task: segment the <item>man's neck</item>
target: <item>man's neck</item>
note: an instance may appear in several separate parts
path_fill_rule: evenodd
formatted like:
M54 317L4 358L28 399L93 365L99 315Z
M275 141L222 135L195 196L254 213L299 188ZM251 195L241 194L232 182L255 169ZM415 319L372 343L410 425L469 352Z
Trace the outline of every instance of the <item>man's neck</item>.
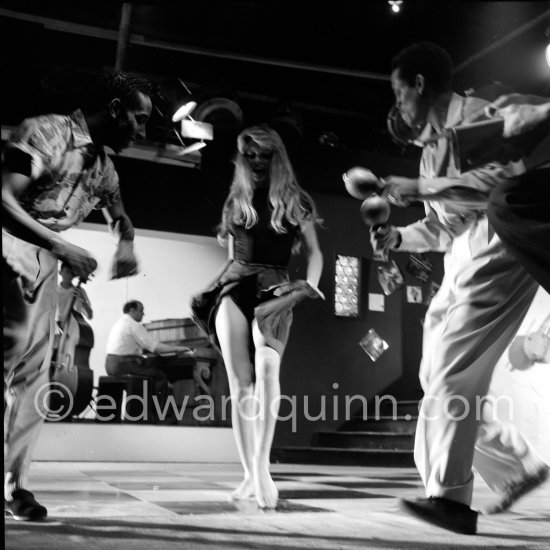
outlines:
M97 114L92 114L84 113L84 117L93 143L96 147L102 147L105 143L105 138L106 132L105 123L103 115Z
M438 131L442 130L446 123L449 106L453 94L452 90L441 94L436 97L434 102L433 102L428 115L428 122Z

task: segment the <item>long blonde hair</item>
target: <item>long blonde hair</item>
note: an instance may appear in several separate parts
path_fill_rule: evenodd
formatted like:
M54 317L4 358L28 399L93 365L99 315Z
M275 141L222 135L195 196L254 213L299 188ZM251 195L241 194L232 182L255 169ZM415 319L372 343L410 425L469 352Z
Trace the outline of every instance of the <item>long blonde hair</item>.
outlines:
M234 160L235 168L231 187L223 208L222 219L218 227L218 240L223 243L234 226L244 226L247 230L258 222L258 214L251 204L255 187L252 177L252 172L243 154L252 143L263 149L272 151L269 176L269 200L272 210L270 223L275 232L281 234L287 232L283 224L283 218L292 225L299 226L303 221L312 220L317 224L321 223L311 196L299 186L284 145L278 133L266 125L247 128L237 138L238 152Z

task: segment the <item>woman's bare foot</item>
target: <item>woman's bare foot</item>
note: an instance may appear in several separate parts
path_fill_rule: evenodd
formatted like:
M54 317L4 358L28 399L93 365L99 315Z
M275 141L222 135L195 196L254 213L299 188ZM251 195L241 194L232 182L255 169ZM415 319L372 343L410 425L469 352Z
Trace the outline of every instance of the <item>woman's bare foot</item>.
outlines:
M230 500L236 501L240 500L247 499L254 495L255 488L254 479L250 476L245 476L245 478L237 488L232 492L230 496Z
M254 467L254 479L255 483L256 499L260 508L265 509L272 509L276 508L278 499L278 491L273 481L269 472L269 464L266 465Z

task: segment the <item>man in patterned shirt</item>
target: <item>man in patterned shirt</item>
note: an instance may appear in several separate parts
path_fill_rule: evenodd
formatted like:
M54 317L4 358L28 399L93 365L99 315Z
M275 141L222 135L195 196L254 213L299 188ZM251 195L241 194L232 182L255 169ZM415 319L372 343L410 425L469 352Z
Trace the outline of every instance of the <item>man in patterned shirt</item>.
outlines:
M48 513L24 487L34 444L46 413L50 363L55 322L57 260L62 260L71 266L75 274L84 280L96 269L97 263L89 252L64 240L59 233L82 222L93 209L101 209L118 241L112 269L113 279L136 275L137 267L133 249L134 230L122 204L117 175L113 163L104 150L105 145L118 152L145 136L145 127L151 112L151 85L146 79L127 73L104 74L92 89L86 107L69 115L47 115L25 120L15 131L5 148L3 157L2 196L3 229L2 233L3 255L4 370L6 403L5 414L5 508L17 520L43 519Z

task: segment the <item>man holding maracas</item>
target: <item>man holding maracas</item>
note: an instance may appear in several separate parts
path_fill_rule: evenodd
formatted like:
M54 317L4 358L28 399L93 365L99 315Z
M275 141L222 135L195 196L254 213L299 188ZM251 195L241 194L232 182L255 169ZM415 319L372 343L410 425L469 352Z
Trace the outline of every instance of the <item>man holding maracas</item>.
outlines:
M482 110L486 102L473 97L465 98L453 93L451 87L452 61L444 50L432 43L417 43L402 51L393 60L392 85L400 115L409 126L420 130L420 139L424 144L419 178L387 177L379 192L393 204L403 206L414 200L425 200L426 218L405 227L384 226L370 232L373 250L396 250L410 252L440 251L445 253L445 276L426 313L420 377L424 393L415 439L415 461L425 486L427 498L401 503L404 510L426 521L460 533L473 534L477 528L477 512L471 509L473 483L472 464L500 498L494 510L502 510L527 491L543 481L548 474L548 467L535 456L515 428L481 418L479 403L486 398L494 367L519 328L537 290L538 286L503 245L488 223L485 211L489 192L503 180L523 171L522 165L493 163L462 173L456 168L451 140L437 137L447 128L457 126L467 117ZM354 197L371 184L371 177L360 177L361 185L353 184ZM455 202L437 200L454 193Z

